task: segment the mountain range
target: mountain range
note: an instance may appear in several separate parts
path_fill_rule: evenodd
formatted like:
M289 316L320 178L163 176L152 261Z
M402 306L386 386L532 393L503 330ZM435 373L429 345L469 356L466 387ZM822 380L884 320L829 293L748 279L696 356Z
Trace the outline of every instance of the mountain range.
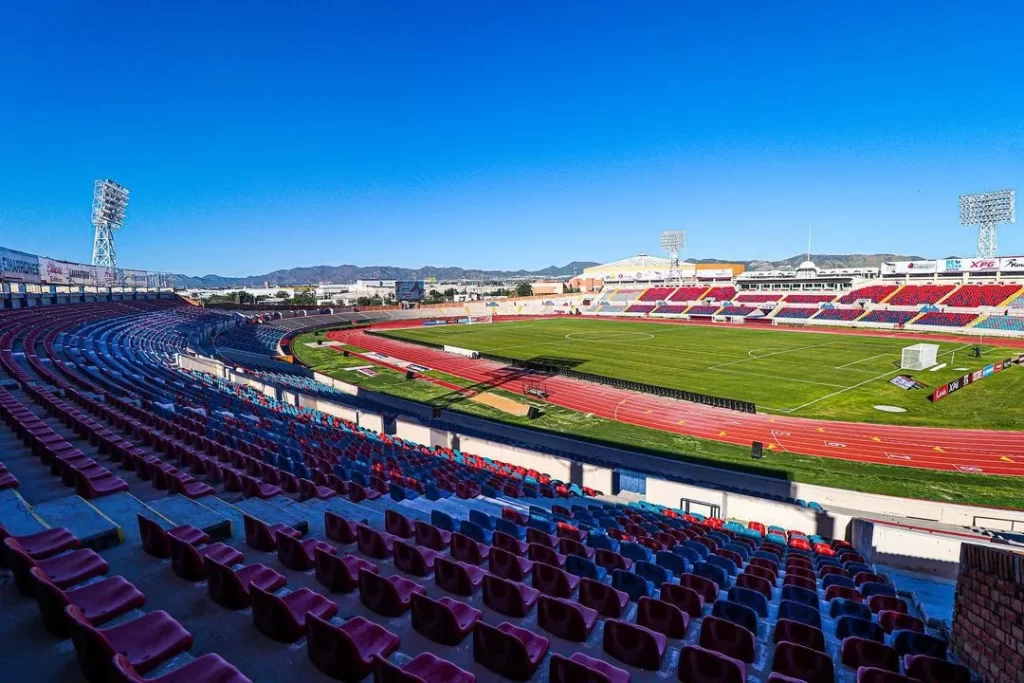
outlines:
M435 278L439 281L466 280L497 280L528 277L565 278L580 274L586 268L600 264L588 261L574 261L561 266L551 266L535 271L523 270L509 271L427 266L415 269L390 266L323 265L276 270L266 274L241 277L229 277L211 274L200 276L175 275L175 286L191 288L261 287L265 284L285 286L324 283L341 284L374 279L417 280ZM812 254L811 258L819 268L877 267L884 261L918 260L922 257L891 254ZM717 263L741 263L749 270L792 269L807 258L805 253L780 261L721 259L685 259L690 263L700 264Z

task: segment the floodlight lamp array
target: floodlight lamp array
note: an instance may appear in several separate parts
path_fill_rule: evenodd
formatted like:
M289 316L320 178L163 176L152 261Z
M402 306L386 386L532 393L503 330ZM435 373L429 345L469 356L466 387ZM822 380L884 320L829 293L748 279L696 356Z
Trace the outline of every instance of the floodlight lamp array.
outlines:
M960 210L960 222L962 226L989 225L1000 223L1015 223L1015 194L1013 189L995 191L959 196Z
M660 247L664 250L670 253L675 253L685 247L685 232L680 230L675 231L665 231L660 234Z
M111 180L97 180L95 184L92 221L94 225L100 225L116 229L121 228L124 224L126 216L126 210L130 193L127 188Z

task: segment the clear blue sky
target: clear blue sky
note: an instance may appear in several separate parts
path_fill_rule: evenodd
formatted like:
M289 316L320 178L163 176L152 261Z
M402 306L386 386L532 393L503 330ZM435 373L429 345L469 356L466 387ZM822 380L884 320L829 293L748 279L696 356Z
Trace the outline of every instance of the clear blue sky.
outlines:
M532 268L578 260L605 261L656 249L659 230L682 228L689 233L688 257L782 258L803 250L807 224L814 224L815 252L911 252L932 257L973 253L973 235L957 227L957 194L1012 186L1024 192L1024 11L1020 2L522 2L456 1L155 2L43 0L0 7L0 245L81 261L91 258L90 202L93 178L112 177L133 190L127 228L117 237L120 265L189 273L256 274L283 267L323 264ZM1024 253L1024 224L1003 231L1001 253Z

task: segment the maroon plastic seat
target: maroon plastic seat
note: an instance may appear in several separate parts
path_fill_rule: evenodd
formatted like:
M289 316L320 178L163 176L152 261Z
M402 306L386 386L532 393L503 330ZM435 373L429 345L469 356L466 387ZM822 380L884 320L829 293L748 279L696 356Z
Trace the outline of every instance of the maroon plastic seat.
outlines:
M506 579L514 581L523 581L531 572L534 565L532 561L500 548L496 545L492 545L488 559L488 568L491 574Z
M549 649L549 641L545 638L507 622L494 627L480 621L473 631L473 647L474 659L492 671L512 680L525 681L530 679Z
M414 525L415 538L418 545L438 551L442 551L450 546L451 532L437 528L437 527L417 520Z
M735 584L737 586L757 591L770 600L772 596L772 583L766 579L749 573L744 573L736 577Z
M99 629L91 624L80 609L73 605L68 605L65 609L71 637L83 675L91 683L108 683L114 676L113 659L116 653L124 655L133 668L142 673L149 671L173 656L190 648L192 644L192 635L164 611L157 611L107 629Z
M297 538L301 536L300 532L292 527L280 523L272 526L249 515L243 515L243 521L246 543L255 550L266 552L276 551L278 546L277 537L281 534Z
M373 670L374 656L388 657L397 650L400 644L399 636L364 618L358 617L350 619L340 626L314 615L309 615L306 620L307 646L309 658L316 668L332 678L350 683L356 683L366 677Z
M862 667L879 668L899 673L899 657L894 649L876 641L852 636L843 639L841 646L841 661L843 665L856 669Z
M505 580L488 574L483 578L483 603L491 609L511 618L521 618L525 616L537 601L540 594L538 590L520 583Z
M704 618L701 628L699 644L704 648L715 651L737 660L747 663L753 662L755 654L755 635L746 628L730 621L713 616L709 616Z
M626 592L618 590L607 584L588 578L582 578L579 587L578 601L583 605L597 611L602 617L619 618L629 602L629 596Z
M970 670L965 666L942 659L925 655L908 655L903 656L904 670L907 676L925 683L968 683L972 680Z
M369 557L377 559L389 559L392 555L392 545L394 540L394 536L384 533L379 532L364 524L359 524L357 527L357 547L360 553Z
M636 624L662 634L669 638L684 638L689 624L690 617L677 606L669 602L644 596L638 601L638 608L636 616Z
M776 645L771 671L810 683L834 683L835 677L833 662L829 656L821 652L793 643L783 642Z
M270 498L282 494L283 490L279 487L271 484L262 482L251 476L244 474L240 474L241 488L244 497L253 497L263 499Z
M338 612L337 604L323 596L306 588L302 588L284 595L275 595L250 583L253 622L257 629L266 636L275 640L288 643L296 641L306 633L306 618L309 613L328 620Z
M331 487L319 485L308 479L300 478L298 482L299 501L303 501L314 498L321 500L327 500L338 495Z
M628 572L632 566L632 560L624 557L618 553L605 549L598 549L594 558L595 563L611 572L617 569L621 569Z
M812 581L816 581L818 577L817 577L812 569L795 566L788 566L786 574L787 577L794 576L805 578Z
M314 550L315 560L315 574L318 582L332 592L347 593L354 591L359 585L359 571L364 570L374 573L378 573L378 566L368 561L350 554L339 556L322 548L318 548Z
M17 541L10 537L4 540L4 549L8 564L14 575L16 584L20 592L26 595L32 595L33 581L29 570L35 566L46 576L48 580L59 588L64 589L94 577L107 573L109 566L97 553L88 549L78 549L66 554L39 560L35 560L25 553Z
M88 622L95 626L99 626L124 613L143 606L146 597L124 578L119 576L109 578L72 590L64 591L52 584L38 568L32 567L30 573L35 582L34 596L38 603L44 626L54 635L64 638L68 637L69 631L65 609L69 605L76 606Z
M531 585L542 593L550 596L562 598L569 598L576 589L580 581L580 577L568 573L557 567L537 562L532 566L532 580Z
M451 663L425 651L400 668L379 656L375 657L374 670L374 683L475 683L475 676Z
M543 563L558 568L564 567L565 561L565 556L559 553L552 548L537 544L532 543L528 545L527 555L528 559L536 563Z
M360 570L359 575L359 587L360 599L364 606L374 612L383 616L395 617L403 614L410 609L412 593L426 593L426 589L421 585L403 577L395 575L386 578L370 571Z
M904 600L898 597L886 595L875 595L868 599L868 605L871 611L876 614L882 611L891 611L906 614L908 611L907 606Z
M286 585L286 578L276 571L259 563L246 566L236 570L209 557L204 557L207 579L207 589L212 600L223 607L236 610L246 609L251 605L250 583L267 592L275 592Z
M435 583L444 590L453 594L467 597L473 595L482 582L486 572L478 567L450 560L443 557L437 557L434 566Z
M210 540L208 535L200 529L190 525L183 525L167 530L157 523L140 514L137 519L143 548L149 555L160 558L170 558L170 550L168 539L171 535L189 544L206 543Z
M577 555L589 559L593 558L596 553L596 549L587 546L577 540L566 538L560 538L558 549L562 555Z
M116 655L113 660L113 681L120 683L252 683L251 679L247 678L235 667L218 655L211 653L190 661L183 666L156 678L143 678L132 664L128 658L120 654Z
M420 577L427 577L433 570L434 564L437 558L443 556L439 552L427 548L423 548L398 540L394 540L392 548L395 567L405 573Z
M790 642L823 652L825 652L825 640L823 632L819 629L813 626L800 622L787 619L779 619L776 623L772 641L776 644L783 642Z
M490 548L487 544L480 543L469 537L460 533L452 533L450 539L450 547L451 557L458 561L479 566L489 554Z
M172 569L178 577L191 581L199 581L206 578L206 569L203 558L208 557L221 564L229 566L241 563L244 559L244 554L236 549L220 542L198 547L189 544L172 537L168 538L171 554Z
M538 599L538 626L546 631L562 639L576 642L584 642L592 631L597 621L598 616L597 611L570 600L543 595Z
M315 552L320 551L336 554L337 548L323 541L311 538L302 540L283 534L277 536L278 546L278 559L285 567L298 571L307 571L315 566Z
M856 683L923 683L920 680L899 674L888 670L868 667L862 667L857 670ZM946 683L947 679L942 679L943 683Z
M746 683L746 667L745 663L718 652L694 645L688 645L681 648L677 677L683 683Z
M759 577L766 580L774 586L777 580L778 573L776 568L770 561L763 558L752 558L744 570L744 574Z
M831 575L835 575L849 578L849 572L842 568L831 565L824 565L818 572L818 578L824 578Z
M558 537L531 527L527 529L526 538L527 544L535 544L554 549L558 541Z
M75 470L75 492L83 498L90 500L115 493L129 490L129 484L119 477L106 470L100 465L96 465L104 471L97 475L90 476L84 472Z
M667 645L667 638L663 635L642 626L616 619L610 619L605 622L603 637L603 648L606 653L628 665L647 670L656 671L660 669L662 661Z
M677 607L691 618L698 618L702 615L704 606L704 599L702 595L690 587L667 582L662 584L660 594L660 599Z
M8 538L13 538L21 547L23 552L35 560L46 559L60 553L81 547L81 541L66 528L51 528L32 534L20 536L11 536L4 527L0 524L0 542ZM6 561L3 557L4 553L0 553L0 566L7 566Z
M440 644L454 646L460 644L471 631L482 616L482 612L466 604L445 596L436 601L424 594L414 592L411 596L411 605L412 623L415 630L425 637Z
M922 620L901 612L887 610L883 610L878 613L878 622L886 633L891 633L896 630L909 630L923 633L925 630L924 624Z
M365 500L376 500L381 497L381 493L371 488L367 488L354 482L350 482L348 487L349 491L349 498L354 504Z
M795 586L812 591L817 591L817 583L815 579L807 578L803 576L792 574L788 571L783 583L784 586Z
M415 536L415 528L408 518L401 514L391 509L385 510L385 531L390 534L399 538L408 539Z
M524 556L527 551L529 544L501 531L494 531L492 537L492 548L498 548L502 550L518 556Z
M849 600L856 602L863 602L863 597L859 591L847 586L833 585L826 588L825 599L828 603L837 598Z
M702 576L688 573L685 573L680 576L680 585L692 589L702 596L705 604L715 602L718 596L718 587L715 582Z
M549 661L549 672L548 679L549 683L630 683L631 679L630 673L601 660L590 657L582 653L577 652L568 658L556 653L552 654Z
M871 582L874 583L888 583L887 579L879 574L868 572L860 572L855 574L853 578L855 585L858 587L865 583Z
M328 539L343 544L350 544L357 542L357 523L346 519L338 514L328 511L324 511L325 534Z

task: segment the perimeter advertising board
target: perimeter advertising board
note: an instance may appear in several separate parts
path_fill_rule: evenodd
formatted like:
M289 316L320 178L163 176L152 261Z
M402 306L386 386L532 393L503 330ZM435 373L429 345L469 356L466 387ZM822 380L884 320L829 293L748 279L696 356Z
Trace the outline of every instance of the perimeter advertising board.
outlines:
M930 401L935 402L963 388L1011 367L1012 363L1011 359L1005 359L986 366L980 369L964 375L936 388L929 397Z
M0 279L10 282L31 283L41 283L39 261L37 256L0 247Z
M93 267L69 262L56 260L43 257L39 257L40 275L43 282L58 285L94 285L95 283Z

